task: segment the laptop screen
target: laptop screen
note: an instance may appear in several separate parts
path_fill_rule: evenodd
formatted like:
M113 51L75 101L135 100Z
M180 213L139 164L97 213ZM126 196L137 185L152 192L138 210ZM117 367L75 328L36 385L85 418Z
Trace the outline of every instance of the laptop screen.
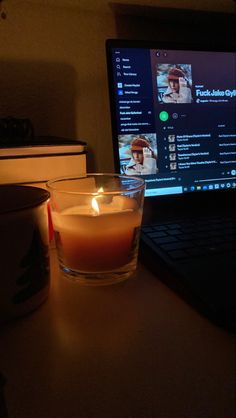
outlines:
M170 195L215 190L236 188L236 53L231 51L213 51L176 49L135 41L108 40L106 44L114 153L116 170L127 175L142 175L146 182L146 196Z

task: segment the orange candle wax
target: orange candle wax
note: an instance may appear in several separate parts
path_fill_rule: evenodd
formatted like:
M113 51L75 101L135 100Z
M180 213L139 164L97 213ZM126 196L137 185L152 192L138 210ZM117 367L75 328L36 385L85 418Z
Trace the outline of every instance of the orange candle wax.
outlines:
M116 196L109 204L103 203L99 204L98 198L99 213L94 211L91 206L87 205L72 207L65 210L60 213L53 213L53 217L54 229L56 233L57 244L61 249L61 255L63 259L63 264L69 268L76 270L89 272L102 271L111 271L129 263L134 255L138 240L139 229L141 221L141 211L137 208L135 199L120 196Z

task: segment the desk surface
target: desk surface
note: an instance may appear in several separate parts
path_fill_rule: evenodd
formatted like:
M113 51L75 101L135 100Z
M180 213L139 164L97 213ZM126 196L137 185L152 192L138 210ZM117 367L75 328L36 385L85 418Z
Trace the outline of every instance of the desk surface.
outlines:
M184 302L142 266L139 265L136 277L120 284L104 287L83 287L60 277L54 249L51 258L52 285L48 300L38 309L31 314L7 325L1 331L0 354L0 369L6 378L5 395L10 418L170 418L234 418L236 414L236 337L212 324Z

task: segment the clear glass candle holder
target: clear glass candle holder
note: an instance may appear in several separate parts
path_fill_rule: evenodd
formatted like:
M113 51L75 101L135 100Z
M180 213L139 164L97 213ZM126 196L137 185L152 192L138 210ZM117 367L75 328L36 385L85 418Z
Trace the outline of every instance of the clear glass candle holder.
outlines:
M61 178L50 180L47 184L50 195L50 207L57 253L61 270L66 277L83 284L90 285L103 285L117 283L130 277L136 271L138 253L140 229L142 218L145 182L141 177L134 177L115 174L97 174L87 174L74 178Z

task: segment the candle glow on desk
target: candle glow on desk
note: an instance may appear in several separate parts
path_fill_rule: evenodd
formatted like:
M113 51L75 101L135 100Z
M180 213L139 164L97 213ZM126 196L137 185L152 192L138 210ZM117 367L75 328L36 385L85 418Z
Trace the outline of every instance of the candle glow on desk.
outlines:
M138 244L139 232L142 214L135 199L124 196L114 196L107 201L103 195L99 195L99 190L97 195L92 198L90 205L79 205L62 210L60 213L52 211L53 222L56 242L59 249L59 253L63 259L63 264L67 267L74 270L95 272L98 271L110 271L126 265L133 262L136 264L137 251L135 251Z

